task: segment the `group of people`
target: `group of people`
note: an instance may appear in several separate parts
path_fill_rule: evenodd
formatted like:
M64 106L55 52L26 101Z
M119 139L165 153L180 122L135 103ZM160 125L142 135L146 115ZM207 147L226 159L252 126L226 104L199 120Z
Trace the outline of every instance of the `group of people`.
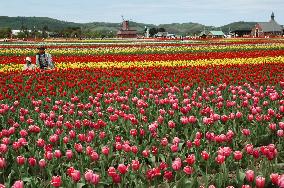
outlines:
M26 64L24 65L23 70L33 70L37 68L41 69L42 70L50 69L54 69L55 67L52 61L52 56L49 54L45 52L45 48L46 49L43 45L36 49L38 49L38 53L36 55L36 64L34 64L32 63L32 59L30 57L26 57L25 62L26 60Z

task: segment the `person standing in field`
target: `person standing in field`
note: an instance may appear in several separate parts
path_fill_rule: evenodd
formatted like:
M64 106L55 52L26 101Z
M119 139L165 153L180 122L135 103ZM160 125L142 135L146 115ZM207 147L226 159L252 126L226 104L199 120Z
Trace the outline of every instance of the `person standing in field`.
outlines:
M37 67L33 64L32 65L32 61L30 57L26 57L25 62L26 60L26 63L23 67L24 72L26 70L33 70Z
M36 63L37 67L41 69L42 70L50 69L54 69L54 65L52 61L52 56L44 51L46 50L44 49L47 49L43 46L38 47L40 48L36 48L38 49L38 53L36 55Z

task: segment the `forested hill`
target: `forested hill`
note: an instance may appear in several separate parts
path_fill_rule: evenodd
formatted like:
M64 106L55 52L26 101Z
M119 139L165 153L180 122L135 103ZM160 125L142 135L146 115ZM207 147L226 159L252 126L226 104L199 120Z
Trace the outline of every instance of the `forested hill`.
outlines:
M34 27L39 30L46 26L51 31L58 31L62 30L66 28L75 27L79 27L84 30L88 30L94 32L98 31L101 32L116 32L120 27L121 23L108 23L102 22L82 23L78 23L63 21L51 18L45 17L14 17L0 16L0 28L10 28L14 30L19 30L23 27L29 29L33 29ZM173 33L186 35L184 34L197 34L204 30L223 30L226 34L230 30L232 31L238 29L251 29L257 22L236 22L226 25L218 27L208 26L203 25L198 23L181 23L163 24L157 25L141 23L131 22L130 25L132 29L137 29L139 33L143 33L145 26L151 28L155 27L156 28L163 28L167 31Z

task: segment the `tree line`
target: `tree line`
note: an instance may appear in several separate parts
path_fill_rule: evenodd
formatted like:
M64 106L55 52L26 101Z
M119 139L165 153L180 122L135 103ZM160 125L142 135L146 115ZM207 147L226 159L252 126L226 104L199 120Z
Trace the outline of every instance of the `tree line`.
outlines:
M110 30L104 29L106 30L96 30L86 29L79 27L68 27L55 31L50 30L48 26L44 25L42 28L38 28L34 27L29 29L27 27L23 26L22 26L20 30L17 34L13 35L12 30L11 28L0 28L0 38L18 38L22 39L33 38L37 39L40 38L47 38L51 37L58 38L111 38L116 37L116 31ZM163 28L154 28L154 27L149 29L150 38L151 37L152 37L159 32L163 32L167 31ZM143 35L147 32L146 31L145 29L144 33L140 33Z

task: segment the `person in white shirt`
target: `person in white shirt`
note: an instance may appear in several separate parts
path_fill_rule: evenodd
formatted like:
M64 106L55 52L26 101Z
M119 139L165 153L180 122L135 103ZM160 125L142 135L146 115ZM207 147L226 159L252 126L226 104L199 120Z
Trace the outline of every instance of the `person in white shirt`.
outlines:
M38 67L43 70L48 69L54 69L54 65L52 61L52 56L49 54L45 52L45 48L46 47L42 46L36 49L40 50L39 51L36 55L36 63L37 67Z
M26 60L26 63L23 67L24 72L26 70L33 70L37 67L33 64L32 65L32 61L30 57L26 57L25 62Z

